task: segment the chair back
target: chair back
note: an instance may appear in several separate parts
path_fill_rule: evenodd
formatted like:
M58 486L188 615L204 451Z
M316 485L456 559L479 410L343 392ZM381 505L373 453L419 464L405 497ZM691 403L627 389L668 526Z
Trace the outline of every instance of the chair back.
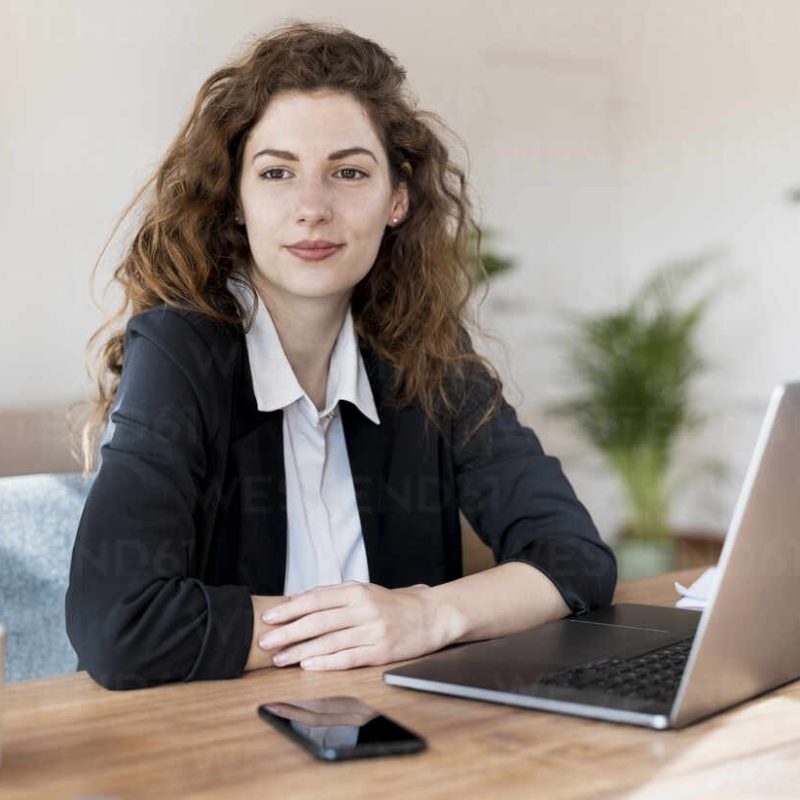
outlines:
M77 668L77 657L66 635L65 622L65 600L73 545L83 507L94 477L83 480L80 473L24 475L0 478L0 620L6 627L6 681L18 681L71 672Z

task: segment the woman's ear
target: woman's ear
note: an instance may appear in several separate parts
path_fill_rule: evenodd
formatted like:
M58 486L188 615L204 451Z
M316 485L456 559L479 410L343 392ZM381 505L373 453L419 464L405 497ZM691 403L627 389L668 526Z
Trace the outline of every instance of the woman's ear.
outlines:
M409 200L409 193L406 181L401 181L397 188L393 193L393 199L390 217L390 224L395 225L399 224L408 216Z

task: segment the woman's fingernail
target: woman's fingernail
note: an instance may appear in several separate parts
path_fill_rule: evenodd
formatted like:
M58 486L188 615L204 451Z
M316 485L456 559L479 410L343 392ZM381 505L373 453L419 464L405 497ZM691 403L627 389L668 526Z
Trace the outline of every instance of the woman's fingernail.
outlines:
M288 661L288 656L283 654L278 654L273 657L273 663L277 665L282 665Z
M277 612L273 611L269 611L261 617L264 622L270 622L275 621L278 617Z

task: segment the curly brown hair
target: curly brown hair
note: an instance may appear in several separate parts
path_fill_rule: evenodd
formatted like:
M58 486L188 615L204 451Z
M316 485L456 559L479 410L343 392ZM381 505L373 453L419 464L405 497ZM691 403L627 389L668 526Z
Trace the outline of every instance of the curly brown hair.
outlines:
M436 114L418 109L405 86L406 72L393 55L376 43L338 25L291 21L252 41L242 56L215 72L201 86L188 117L159 165L120 215L92 271L91 280L118 226L151 188L141 222L112 277L125 291L122 306L89 339L86 358L105 331L111 332L99 351L96 380L99 391L82 431L84 475L94 467L97 442L111 411L123 366L125 330L119 324L130 316L163 304L196 312L223 324L250 326L225 285L230 274L249 263L250 252L245 230L234 222L244 142L273 96L283 91L336 90L350 94L363 105L387 153L393 187L405 179L409 192L409 214L401 226L386 229L374 265L354 289L350 302L356 330L377 355L393 365L397 379L394 395L400 405L416 400L438 427L442 411L452 412L465 393L459 389L469 372L486 380L491 392L473 434L501 405L502 383L491 363L472 349L466 325L477 326L467 303L483 265L480 256L481 230L474 220L464 171L452 161L435 125L450 131Z

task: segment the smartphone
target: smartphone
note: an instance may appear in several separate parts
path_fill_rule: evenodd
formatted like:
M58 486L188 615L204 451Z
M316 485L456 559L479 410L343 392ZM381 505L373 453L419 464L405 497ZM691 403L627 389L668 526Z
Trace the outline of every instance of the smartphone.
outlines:
M329 697L266 703L258 706L258 715L324 762L356 758L415 753L427 748L426 740L352 696Z

